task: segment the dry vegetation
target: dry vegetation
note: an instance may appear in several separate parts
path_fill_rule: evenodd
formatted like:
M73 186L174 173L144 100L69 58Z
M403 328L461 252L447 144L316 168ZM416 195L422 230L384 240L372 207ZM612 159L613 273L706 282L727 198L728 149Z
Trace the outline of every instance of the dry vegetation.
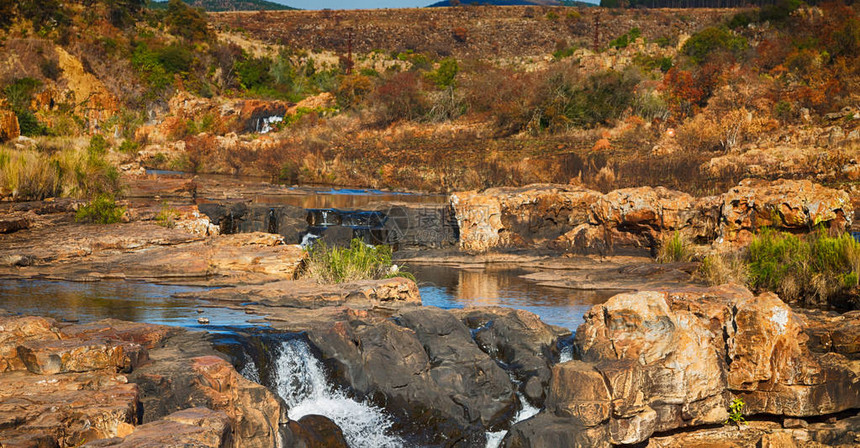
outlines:
M6 23L3 43L8 59L0 71L6 108L15 114L25 135L77 136L110 131L127 139L124 149L152 167L259 175L284 183L310 182L443 191L538 182L578 183L601 190L643 185L661 185L701 195L722 191L744 177L812 177L831 184L860 180L857 163L860 117L860 26L856 7L828 3L810 8L786 1L762 10L627 10L526 7L477 7L387 11L226 13L207 16L174 0L165 11L144 11L136 0L50 5L38 13L19 5L15 19ZM224 114L225 105L239 97L284 102L290 111L271 133L263 135L235 125L244 112L240 103ZM93 80L60 69L60 49L79 59L84 70L105 87L96 108L83 109L65 93ZM197 115L181 115L167 103L179 93L212 105ZM598 52L591 51L593 15L600 13L602 24ZM353 61L347 59L345 28L353 30ZM157 124L137 133L143 122L154 118Z

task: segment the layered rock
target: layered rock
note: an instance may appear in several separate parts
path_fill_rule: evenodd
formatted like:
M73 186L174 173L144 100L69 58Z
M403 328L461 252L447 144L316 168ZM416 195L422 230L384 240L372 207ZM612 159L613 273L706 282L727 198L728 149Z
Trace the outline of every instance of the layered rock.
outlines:
M582 359L554 365L545 408L539 420L516 425L507 439L507 446L549 446L531 443L517 445L530 434L542 433L542 438L574 437L551 433L559 428L563 419L584 438L570 446L603 446L641 443L656 433L680 428L723 423L727 418L727 407L732 398L744 400L744 414L767 414L794 417L815 417L860 408L860 366L837 352L816 353L810 350L804 319L773 294L754 295L742 287L728 286L672 293L650 292L618 295L589 311L576 333L575 349ZM819 327L815 334L826 335Z
M647 187L620 189L604 194L571 186L542 184L518 188L504 188L490 189L480 193L474 191L452 194L451 199L459 223L461 248L468 251L483 251L494 248L521 247L600 252L605 253L619 247L649 248L654 250L666 233L678 232L694 242L707 243L718 241L734 244L745 243L756 229L766 226L794 232L805 231L822 225L837 230L846 230L853 218L853 210L846 192L817 185L809 181L781 180L774 181L746 180L722 196L697 198L661 187Z
M282 402L264 387L249 381L239 375L229 362L218 356L202 333L190 333L174 328L109 320L80 325L60 325L50 319L4 315L0 319L0 365L0 442L8 447L29 446L128 446L272 447L278 444L280 423L288 423Z

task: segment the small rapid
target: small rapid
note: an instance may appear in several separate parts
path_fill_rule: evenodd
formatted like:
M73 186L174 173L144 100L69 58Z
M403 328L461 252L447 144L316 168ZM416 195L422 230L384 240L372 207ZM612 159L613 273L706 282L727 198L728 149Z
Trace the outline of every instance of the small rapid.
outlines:
M511 425L535 416L540 410L540 409L531 405L520 392L516 392L522 407L517 413L511 421ZM508 431L506 430L500 430L502 431L486 432L487 439L486 448L498 448Z
M390 417L380 408L359 402L349 397L343 392L328 384L324 368L311 351L307 342L301 339L295 338L282 341L275 359L275 385L277 393L284 399L289 408L288 414L291 420L297 420L306 415L321 415L330 419L340 427L349 446L353 448L390 448L401 447L405 445L403 440L389 433L393 423Z

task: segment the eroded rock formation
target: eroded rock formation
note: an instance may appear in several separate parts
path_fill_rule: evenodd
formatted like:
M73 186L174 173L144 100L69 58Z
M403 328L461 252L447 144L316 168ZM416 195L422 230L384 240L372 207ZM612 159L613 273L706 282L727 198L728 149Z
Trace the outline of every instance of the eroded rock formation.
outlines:
M741 286L728 285L708 289L677 292L645 292L617 295L604 304L596 306L585 315L585 322L576 332L575 347L580 359L553 366L545 409L534 419L515 425L506 441L507 446L553 446L556 441L571 446L604 446L645 442L654 434L677 429L726 422L729 402L735 397L744 401L746 415L765 414L788 417L815 417L860 408L860 365L840 353L820 349L822 345L808 342L806 318L797 314L776 296L769 293L756 296ZM754 446L770 435L772 431L761 430L740 446ZM826 340L825 323L811 330ZM677 437L661 446L676 446L683 437Z
M460 233L460 247L468 251L482 251L505 247L540 248L607 253L614 248L634 247L655 249L663 234L677 231L691 240L701 243L721 242L732 245L746 243L754 231L763 227L803 232L821 225L837 230L845 230L853 221L853 209L847 193L818 185L806 180L779 180L771 182L749 179L720 196L698 198L661 187L644 187L615 190L606 194L568 185L535 185L518 188L493 188L480 193L474 191L452 194L451 200L456 212Z

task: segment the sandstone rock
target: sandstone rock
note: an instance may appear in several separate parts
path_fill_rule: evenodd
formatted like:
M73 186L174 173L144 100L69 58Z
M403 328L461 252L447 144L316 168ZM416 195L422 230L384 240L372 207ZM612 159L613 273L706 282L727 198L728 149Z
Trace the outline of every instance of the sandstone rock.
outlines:
M22 343L33 341L57 341L60 336L53 320L40 317L17 317L8 316L0 318L0 372L20 370L26 370L26 366L18 356L17 347Z
M395 309L412 306L420 306L422 302L417 285L413 281L400 277L379 280L368 280L346 283L325 285L308 280L272 282L257 286L228 287L199 293L182 294L183 297L195 297L213 301L246 303L253 302L268 306L314 309L329 306L348 306L353 309L370 309L374 308Z
M119 342L102 339L64 339L59 341L26 341L17 347L18 356L30 372L47 375L59 373L78 372L85 372L105 369L117 372L128 372L133 368L146 360L146 350L138 344L126 342Z
M129 376L129 381L137 384L142 391L141 401L144 411L142 415L144 423L154 422L176 411L195 406L205 407L228 414L231 423L233 447L268 448L276 446L279 424L287 421L282 402L267 389L242 377L230 363L218 356L201 334L183 333L167 339L161 347L150 351L150 357L153 361L134 370Z
M571 361L553 366L552 378L546 403L546 410L562 417L572 417L586 427L594 427L608 420L611 412L611 396L603 377L591 364L579 361Z
M76 446L95 439L124 436L131 432L140 409L138 387L133 384L128 384L125 377L121 375L99 372L69 373L62 375L35 375L25 372L7 372L0 375L0 441L6 446Z
M601 196L598 192L568 185L532 185L527 187L517 188L493 188L480 193L474 191L452 194L451 201L457 217L460 234L461 248L468 251L482 251L492 248L546 244L580 224L587 222L589 207Z
M612 446L606 426L587 427L575 420L555 416L549 413L540 413L534 417L517 423L513 425L503 440L501 446L507 448L553 448L558 447L581 448L599 448Z
M222 412L217 412L206 408L198 407L175 412L167 416L163 419L136 427L133 433L123 438L115 438L96 441L83 445L84 447L97 448L115 447L121 448L228 448L233 446L229 417Z
M846 192L821 186L806 180L777 180L772 182L750 179L743 181L722 196L722 212L720 226L720 234L724 241L743 243L749 240L753 232L764 227L768 227L792 231L806 231L820 225L841 231L849 227L853 219L853 208Z
M16 139L21 134L17 117L13 111L9 109L5 100L0 100L0 142Z

